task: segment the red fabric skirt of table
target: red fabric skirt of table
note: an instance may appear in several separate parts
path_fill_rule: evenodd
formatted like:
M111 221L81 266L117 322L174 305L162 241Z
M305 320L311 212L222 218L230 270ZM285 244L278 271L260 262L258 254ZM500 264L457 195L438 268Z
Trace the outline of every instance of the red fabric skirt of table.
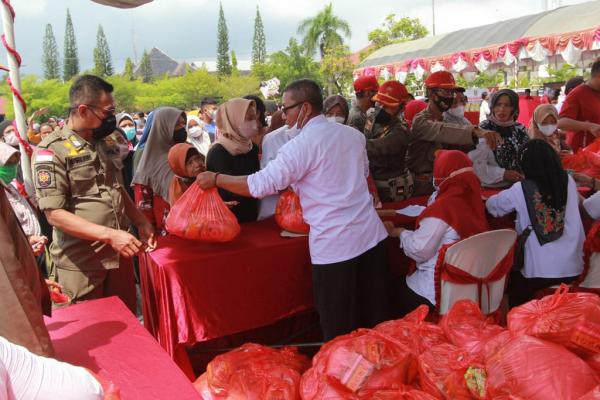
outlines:
M243 224L240 236L228 243L211 244L187 240L172 236L160 238L158 248L147 255L140 264L140 270L145 324L169 353L175 357L178 346L192 344L268 325L313 307L311 269L307 237L285 238L280 237L281 230L272 219L254 223Z

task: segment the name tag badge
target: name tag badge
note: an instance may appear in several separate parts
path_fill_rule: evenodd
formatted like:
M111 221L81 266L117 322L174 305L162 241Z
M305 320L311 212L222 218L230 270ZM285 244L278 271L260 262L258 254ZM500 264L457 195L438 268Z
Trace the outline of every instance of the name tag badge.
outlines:
M91 161L93 159L92 158L91 154L85 154L80 156L68 157L67 160L67 165L69 169L71 169L80 165L85 164Z

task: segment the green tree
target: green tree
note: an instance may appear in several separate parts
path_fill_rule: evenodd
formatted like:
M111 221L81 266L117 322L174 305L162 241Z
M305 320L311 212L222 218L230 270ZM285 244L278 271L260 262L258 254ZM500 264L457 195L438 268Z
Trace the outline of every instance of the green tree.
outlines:
M219 75L223 76L227 76L231 74L231 66L229 56L229 50L228 31L224 14L223 8L220 2L219 18L218 23L218 39L217 62L217 70Z
M313 56L318 47L322 59L329 48L334 48L343 44L343 38L338 31L340 31L344 36L350 38L351 32L348 22L337 17L333 13L332 3L331 3L314 17L305 19L301 22L298 28L298 33L304 35L303 44L307 55Z
M124 70L123 75L125 77L129 80L134 80L135 78L134 71L135 67L133 62L130 57L128 57L125 62Z
M80 70L76 40L73 26L69 10L67 9L66 25L65 29L64 50L63 75L63 80L68 81L74 76L78 74Z
M95 66L94 71L96 75L103 76L109 76L113 75L114 71L109 46L102 27L103 26L99 25L97 33L97 42L96 46L93 51L94 61Z
M387 16L381 27L369 32L368 37L369 41L374 45L367 50L360 53L360 59L362 60L379 48L395 43L414 40L425 37L428 33L427 27L423 26L418 18L403 17L397 20L396 15L392 13Z
M266 48L266 39L264 31L264 28L258 6L257 4L256 15L254 25L254 31L252 51L251 60L252 58L252 66L258 63L264 63L267 57Z
M414 40L425 37L428 33L427 27L423 26L418 18L414 18L404 17L397 20L395 14L389 14L380 28L378 28L368 33L368 38L374 45L376 49L380 48L389 44Z
M352 81L353 64L350 58L351 53L350 52L348 46L340 45L326 50L325 55L321 61L320 70L326 82L326 87L328 95L336 93L345 95L348 94Z
M238 62L236 54L234 50L232 50L231 53L231 75L239 75Z
M51 24L47 24L45 34L43 41L43 58L42 60L44 68L44 79L59 79L60 75L59 52Z
M154 79L152 67L150 58L148 53L145 49L140 63L139 69L139 73L144 83L152 82Z
M267 80L275 77L279 79L281 91L288 84L294 80L302 78L309 78L321 83L322 77L319 70L319 64L313 60L312 56L307 56L304 48L297 42L295 38L290 38L288 46L285 50L272 53L265 64L258 64L252 73L261 81Z

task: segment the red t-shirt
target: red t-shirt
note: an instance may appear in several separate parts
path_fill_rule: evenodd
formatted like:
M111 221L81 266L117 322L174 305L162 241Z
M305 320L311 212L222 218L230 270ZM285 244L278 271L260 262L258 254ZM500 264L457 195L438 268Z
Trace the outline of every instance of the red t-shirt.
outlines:
M585 84L581 84L571 91L566 98L562 106L559 116L568 118L583 122L600 123L600 91L596 91ZM592 134L583 132L567 132L567 142L572 148L576 152L579 148L584 147L594 141L595 137Z

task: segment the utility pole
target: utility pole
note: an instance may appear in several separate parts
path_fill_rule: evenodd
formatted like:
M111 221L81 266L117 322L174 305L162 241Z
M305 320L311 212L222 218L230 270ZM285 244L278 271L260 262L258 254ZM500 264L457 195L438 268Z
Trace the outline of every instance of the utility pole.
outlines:
M434 37L436 33L435 32L435 0L432 0L432 33Z

